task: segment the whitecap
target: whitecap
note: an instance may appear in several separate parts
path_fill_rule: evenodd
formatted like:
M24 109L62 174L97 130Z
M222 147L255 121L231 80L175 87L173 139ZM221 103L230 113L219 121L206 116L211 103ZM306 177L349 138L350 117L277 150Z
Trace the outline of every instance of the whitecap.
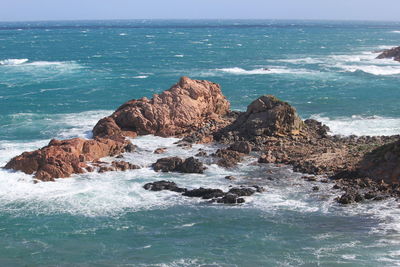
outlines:
M180 57L181 58L185 56L182 54L177 54L173 56L176 57Z
M27 60L29 59L5 59L0 61L0 65L18 65L23 64L29 61Z
M399 34L400 32L400 30L393 30L395 31L391 31L391 33L395 33Z
M228 73L236 75L258 75L279 74L300 74L311 73L310 71L298 69L293 69L281 68L277 67L277 68L273 67L269 68L259 68L250 70L246 70L238 67L234 67L232 68L225 68L217 69L217 71L222 72Z
M149 77L148 75L138 75L140 76L135 76L132 78L139 79L145 79Z
M118 35L122 36L126 36L128 34L124 33L121 33Z
M343 136L356 135L360 136L365 135L375 136L386 135L393 135L400 134L400 118L395 118L376 116L365 116L355 115L348 117L330 118L317 114L312 116L309 118L315 119L325 124L329 127L332 134L345 135Z
M394 66L388 66L368 65L339 65L341 64L335 66L339 67L348 72L355 72L360 71L366 73L375 75L380 76L385 76L396 75L400 74L400 64L398 67Z

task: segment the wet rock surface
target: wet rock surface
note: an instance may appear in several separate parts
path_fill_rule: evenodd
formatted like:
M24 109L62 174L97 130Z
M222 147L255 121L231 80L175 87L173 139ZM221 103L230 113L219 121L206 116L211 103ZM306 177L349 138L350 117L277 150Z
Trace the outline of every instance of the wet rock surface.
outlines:
M393 60L398 61L400 62L400 45L399 47L395 47L390 49L387 49L383 51L378 55L377 59L379 59L392 58Z
M28 174L33 174L36 179L43 181L52 181L56 178L65 178L78 173L83 173L90 169L88 163L96 161L103 157L110 156L116 156L130 149L131 143L123 138L107 139L99 138L92 140L87 140L79 138L65 140L51 140L49 144L41 149L31 152L26 152L10 160L4 168L9 169L18 170Z
M184 196L189 197L202 198L200 199L208 200L212 203L237 204L244 203L245 201L244 197L250 196L256 193L260 193L266 191L262 186L244 187L245 186L232 188L227 192L225 192L220 189L206 188L201 187L196 189L192 189L180 188L173 182L163 180L145 184L143 187L145 190L156 191L167 190L180 193Z
M157 160L157 162L152 165L152 166L155 171L170 172L195 173L199 173L199 174L203 173L206 168L201 161L193 157L190 157L184 160L178 157L168 157L166 158L162 158Z
M236 166L237 164L243 160L243 154L229 149L219 149L215 152L217 153L212 154L213 157L217 158L217 164L222 167L228 168Z
M34 175L37 180L47 181L68 177L74 174L95 171L131 170L140 167L131 163L117 160L107 164L97 162L103 157L125 158L123 153L133 153L137 148L124 136L135 137L139 135L152 134L162 136L178 136L184 138L175 144L180 148L190 150L197 143L206 143L214 141L226 146L209 155L201 149L195 156L227 168L234 167L246 157L259 156L258 163L283 164L292 166L294 171L309 174L326 176L342 182L335 187L346 192L339 202L344 203L381 199L390 196L399 197L397 186L385 191L386 186L376 184L381 182L395 186L400 183L400 136L351 136L345 137L328 135L329 128L318 121L310 119L302 121L293 107L287 103L269 95L261 96L250 104L245 112L229 111L229 103L223 95L219 86L215 83L182 77L180 81L170 89L150 99L145 98L129 101L121 106L110 116L99 121L93 130L94 139L87 140L78 138L66 140L52 140L49 145L33 152L26 152L11 159L4 168L22 171ZM194 157L183 159L176 157L158 159L153 165L154 171L192 173L203 173L205 168L203 162ZM395 48L383 52L379 57L396 57L399 48ZM353 182L361 180L372 181L367 188L359 189L360 184ZM229 192L239 197L251 191ZM165 153L165 148L161 147L153 152L159 154ZM231 201L233 196L229 196L223 201Z

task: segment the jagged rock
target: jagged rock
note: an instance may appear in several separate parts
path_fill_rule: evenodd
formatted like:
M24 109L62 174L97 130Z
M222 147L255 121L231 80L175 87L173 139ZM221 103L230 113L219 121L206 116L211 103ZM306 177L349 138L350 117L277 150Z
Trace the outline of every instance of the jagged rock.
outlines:
M220 158L217 163L219 166L227 168L232 167L238 164L242 159L242 154L236 151L225 149L218 149L217 151L213 156Z
M181 165L179 165L177 170L184 173L203 173L205 169L206 169L201 161L193 157L189 157L191 158L187 158Z
M277 136L298 135L305 125L297 114L295 109L287 103L282 101L271 95L264 95L254 101L247 107L247 111L241 114L233 124L223 129L215 135L217 140L226 139L235 139L240 138L244 140L251 141L256 140L258 136Z
M152 166L155 171L170 172L176 171L183 162L184 161L180 158L178 157L168 157L166 158L162 158L157 160Z
M182 77L178 83L159 95L155 94L152 99L142 98L138 100L132 100L124 104L120 107L110 116L99 121L93 130L94 137L100 137L114 135L127 135L127 131L133 133L128 135L141 135L152 134L160 136L179 136L184 134L188 134L202 128L208 121L219 121L229 110L229 103L222 94L219 85L208 81L200 80L193 80L187 77Z
M385 50L381 53L378 55L377 59L393 58L396 61L400 61L400 45L399 47L395 47L390 49Z
M254 194L257 191L251 188L232 188L227 192L233 194L234 194L238 196L250 196Z
M221 198L214 200L215 201L218 203L231 204L238 204L243 203L246 201L242 198L238 197L238 195L230 193L227 193Z
M32 152L26 152L10 160L4 168L9 169L18 170L28 174L34 174L35 178L44 181L52 181L56 178L65 178L71 176L72 174L85 172L87 166L87 162L94 161L107 156L115 156L125 152L126 148L130 146L130 142L122 138L109 139L99 138L92 140L87 140L78 138L60 141L54 139L50 141L49 145Z
M185 188L181 188L176 185L176 183L169 181L161 180L163 181L152 182L154 183L148 183L143 186L144 189L152 191L158 191L167 190L182 193L182 192L186 192L186 190Z
M383 180L387 183L396 184L400 184L400 140L395 142L381 146L374 150L369 153L365 154L364 158L359 162L358 167L358 171L361 176L369 177L373 179L378 181Z
M205 188L199 187L201 188L186 191L183 195L189 197L200 197L204 199L209 199L221 197L225 194L224 193L222 190L218 189Z
M258 163L275 163L277 159L272 155L272 151L267 151L267 153L260 156L259 160L258 158Z
M204 166L202 162L197 159L193 157L188 158L184 160L178 157L168 157L166 158L162 158L157 160L157 162L152 165L152 166L155 171L170 172L195 173L203 173L206 168Z
M233 176L225 176L225 179L233 181L234 180L235 180L237 179Z
M125 171L128 170L139 169L141 168L137 165L135 165L125 161L114 161L110 164L115 168L115 170Z
M227 149L239 152L245 154L249 154L252 150L252 146L249 142L245 141L238 141L234 143Z

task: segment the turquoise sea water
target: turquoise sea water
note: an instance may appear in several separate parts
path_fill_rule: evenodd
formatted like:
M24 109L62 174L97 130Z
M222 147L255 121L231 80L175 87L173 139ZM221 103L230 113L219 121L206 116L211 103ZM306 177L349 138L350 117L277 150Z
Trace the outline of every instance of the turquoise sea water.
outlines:
M88 137L95 123L127 100L158 93L168 88L184 75L199 79L206 79L219 83L234 109L244 110L251 101L262 94L273 94L294 105L303 118L316 118L330 125L333 134L381 135L400 133L400 63L389 60L376 60L376 51L400 45L400 23L369 22L243 21L77 21L62 22L0 23L0 166L21 152L39 148L53 138ZM400 208L395 200L345 207L335 204L336 193L329 190L330 185L320 185L320 193L313 192L310 184L302 181L301 174L292 173L288 168L251 166L251 158L238 168L229 171L210 164L205 175L158 174L146 167L158 158L150 152L159 146L168 146L170 155L190 156L200 147L213 152L215 147L198 146L188 151L175 147L173 138L164 139L148 136L133 140L140 149L126 157L132 162L144 166L141 170L100 174L85 174L52 183L33 184L29 175L0 170L0 266L305 266L400 266ZM227 174L239 177L233 184L262 183L268 188L267 192L250 198L241 206L210 205L197 200L184 198L171 192L148 192L141 188L144 183L167 178L187 187L205 186L226 189L233 183L224 179Z

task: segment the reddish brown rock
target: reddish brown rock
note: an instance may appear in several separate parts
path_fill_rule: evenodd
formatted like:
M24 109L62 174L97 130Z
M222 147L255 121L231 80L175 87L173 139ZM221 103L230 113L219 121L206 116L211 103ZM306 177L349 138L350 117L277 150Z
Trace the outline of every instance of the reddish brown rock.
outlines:
M60 141L54 139L50 141L49 145L33 152L26 152L12 159L5 167L7 169L12 169L21 171L28 174L34 174L37 179L44 181L51 181L55 178L65 178L70 176L75 173L82 173L92 168L85 169L88 167L86 162L91 161L95 161L103 157L119 155L125 151L125 147L129 146L129 142L124 139L108 139L100 138L93 140L87 140L78 138Z
M152 134L165 137L170 136L183 136L202 128L211 121L219 121L229 110L229 103L223 95L219 85L208 81L200 80L193 80L187 77L182 77L178 83L159 95L155 94L152 99L143 98L136 100L132 100L124 104L120 107L110 116L99 121L93 130L94 137L101 137L113 135L141 135Z

